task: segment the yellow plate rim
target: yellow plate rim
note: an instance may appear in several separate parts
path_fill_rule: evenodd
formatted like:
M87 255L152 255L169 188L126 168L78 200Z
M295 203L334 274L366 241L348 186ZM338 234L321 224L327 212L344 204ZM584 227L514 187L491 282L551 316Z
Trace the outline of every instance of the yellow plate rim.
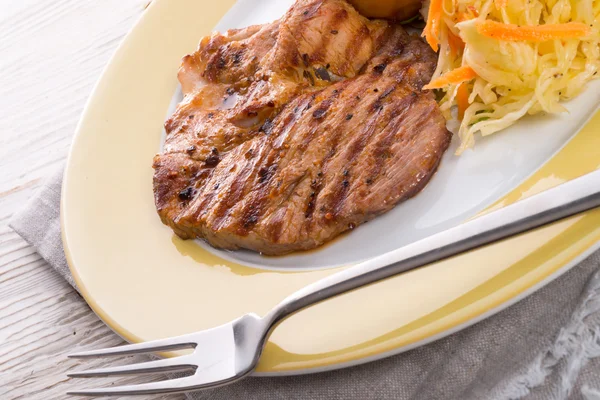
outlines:
M313 366L304 366L300 368L288 365L284 369L268 368L259 371L256 375L284 375L317 372L351 366L379 359L403 352L449 335L463 329L504 309L524 298L571 269L600 246L598 231L594 232L583 247L569 257L568 262L559 262L539 270L537 277L520 281L516 284L498 292L496 297L488 300L485 305L473 306L469 312L454 317L453 321L416 335L411 341L400 346L374 347L370 355L339 362L315 362ZM87 290L73 259L67 232L69 228L68 208L65 203L70 186L70 180L73 175L72 159L76 146L74 145L69 155L63 188L63 194L61 202L61 225L66 258L74 278L82 295L96 314L115 332L130 342L139 342L139 338L111 318L95 300ZM564 163L564 160L557 160L573 146L572 140L544 166L537 171L513 192L498 202L497 207L508 204L541 191L541 187L532 188L535 184L540 182L557 168L553 163ZM100 79L88 101L75 134L75 144L87 129L90 107L97 98L100 86L105 85L108 78L108 69L112 67L117 55L123 52L130 35L128 35L119 48ZM165 1L158 0L153 3L139 20L136 27L145 21L154 12L158 12L159 5L164 5ZM570 170L566 174L571 179L599 167L600 162L594 167L584 166ZM600 119L597 115L586 128L597 131L600 126ZM600 215L589 213L585 216L593 215L595 222ZM578 134L575 138L580 139L582 135ZM581 145L575 143L576 149Z

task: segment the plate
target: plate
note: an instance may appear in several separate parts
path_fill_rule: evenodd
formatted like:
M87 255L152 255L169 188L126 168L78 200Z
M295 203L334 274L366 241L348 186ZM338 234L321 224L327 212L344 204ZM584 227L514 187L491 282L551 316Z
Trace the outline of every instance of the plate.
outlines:
M600 102L600 82L593 82L585 93L566 105L570 113L526 119L505 132L478 140L475 149L458 157L448 150L436 175L422 193L388 213L317 250L281 257L265 257L249 252L218 251L198 241L182 241L160 222L153 204L151 160L161 144L163 122L177 97L176 73L182 56L194 50L201 37L213 31L271 21L284 13L292 1L250 0L210 2L205 0L154 0L118 49L91 96L77 130L64 178L61 217L66 257L82 294L96 313L116 332L131 342L173 336L213 327L252 311L262 315L295 290L353 264L453 226L489 209L497 209L600 167L600 114L594 115ZM269 340L258 367L257 374L296 374L346 367L398 353L453 333L506 307L554 279L598 247L600 236L600 211L592 211L537 230L346 294L298 313L279 325Z

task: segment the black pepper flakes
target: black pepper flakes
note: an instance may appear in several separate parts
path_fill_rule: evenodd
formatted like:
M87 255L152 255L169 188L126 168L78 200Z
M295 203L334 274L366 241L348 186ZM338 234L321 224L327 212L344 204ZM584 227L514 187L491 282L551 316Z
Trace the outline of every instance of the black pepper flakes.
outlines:
M254 215L251 215L244 223L244 227L247 228L257 223L258 221L258 216Z
M331 30L331 32L330 30L331 34L336 35L339 33L338 30Z
M188 201L192 198L194 190L192 187L187 187L187 188L179 192L178 196L180 200L184 201Z
M347 121L351 120L353 118L353 114L347 114L345 118Z
M213 167L217 165L220 161L220 160L219 156L211 155L205 159L205 165L209 167Z
M380 74L384 72L384 71L387 66L388 65L381 63L383 64L380 64L376 65L373 69L376 73Z
M234 54L233 59L233 63L234 65L238 65L241 61L243 56L242 53L243 52L238 52Z
M316 110L315 110L312 115L313 115L313 118L318 119L320 119L324 117L326 113L326 110L321 108L320 108Z
M273 123L271 119L267 118L263 124L259 129L259 132L263 132L264 134L269 135L271 132L273 127Z
M217 165L220 161L220 158L217 149L213 147L211 153L205 160L205 165L209 167L213 167Z
M258 182L262 184L263 183L268 181L272 178L275 173L277 169L277 164L274 164L268 167L262 167L258 172Z

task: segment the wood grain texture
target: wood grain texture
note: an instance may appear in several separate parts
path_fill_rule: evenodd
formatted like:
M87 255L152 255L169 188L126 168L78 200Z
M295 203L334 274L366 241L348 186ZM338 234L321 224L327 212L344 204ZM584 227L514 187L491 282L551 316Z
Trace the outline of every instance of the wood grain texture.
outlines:
M65 355L76 350L117 345L123 342L94 315L82 298L48 266L32 248L7 226L10 216L22 206L46 177L63 164L80 114L95 83L118 44L145 9L149 0L0 0L0 338L0 399L64 399L66 390L148 381L153 378L127 377L105 380L70 380L65 375L70 370L105 366L107 361L85 362L67 359ZM183 399L180 395L151 397L155 399ZM135 360L130 357L114 362L118 364Z

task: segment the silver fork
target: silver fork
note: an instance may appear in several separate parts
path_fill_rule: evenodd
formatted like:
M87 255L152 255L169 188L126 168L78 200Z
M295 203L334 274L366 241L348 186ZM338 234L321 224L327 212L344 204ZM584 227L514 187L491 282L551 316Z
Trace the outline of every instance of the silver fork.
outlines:
M299 310L338 295L387 278L550 223L600 206L600 170L532 197L447 230L329 276L303 288L285 299L262 318L255 314L247 314L227 324L211 329L177 337L103 350L94 350L71 355L70 357L87 358L174 350L192 348L193 352L187 355L130 365L71 373L69 377L96 377L123 374L147 373L195 369L194 375L187 377L136 385L77 391L69 394L93 396L114 395L142 395L191 391L224 385L240 379L251 373L257 364L264 345L270 333L278 323Z

